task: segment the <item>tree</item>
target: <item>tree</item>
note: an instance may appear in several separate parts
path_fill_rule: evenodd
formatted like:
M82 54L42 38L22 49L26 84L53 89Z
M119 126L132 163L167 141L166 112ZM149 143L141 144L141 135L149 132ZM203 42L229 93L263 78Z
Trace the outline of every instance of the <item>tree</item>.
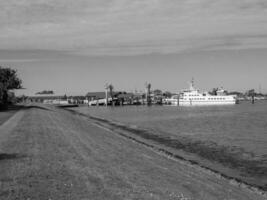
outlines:
M0 104L1 104L5 105L8 104L8 94L9 90L16 89L21 89L22 87L22 83L21 79L17 76L17 71L13 69L9 68L4 68L0 66Z
M156 89L152 92L156 95L162 95L162 91L160 89Z
M251 89L247 91L247 96L252 97L256 96L255 95L255 90L253 89Z
M35 93L38 94L54 94L54 91L52 90L44 90L40 92Z
M145 83L146 88L147 92L146 90L146 95L147 105L150 105L151 103L150 93L151 91L150 92L151 88L151 84L149 83Z
M113 102L113 94L114 86L111 84L109 84L108 87L110 94L112 102Z
M163 94L164 97L167 98L171 98L172 94L171 92L167 91L166 90Z
M109 92L111 97L111 101L113 104L113 92L114 86L111 84L107 84L105 85L106 93L106 106L108 103L108 90Z
M67 100L68 98L66 94L63 96L63 100Z

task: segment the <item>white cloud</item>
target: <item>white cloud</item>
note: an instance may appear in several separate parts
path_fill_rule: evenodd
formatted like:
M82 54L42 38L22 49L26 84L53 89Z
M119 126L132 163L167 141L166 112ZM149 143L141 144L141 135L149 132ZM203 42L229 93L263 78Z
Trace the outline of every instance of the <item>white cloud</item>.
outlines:
M229 38L235 41L235 48L254 48L258 46L267 48L266 37L258 37L258 35L267 35L267 6L265 0L220 0L216 1L212 0L181 0L177 1L169 0L73 0L60 0L56 1L50 0L8 0L10 1L0 0L0 7L3 8L0 12L0 24L1 28L0 37L0 44L1 48L25 49L61 49L66 50L81 51L85 53L96 52L103 54L110 52L125 53L126 49L130 54L134 53L173 52L196 49L217 48L232 48L234 45L229 43ZM246 39L253 37L250 41L249 45Z

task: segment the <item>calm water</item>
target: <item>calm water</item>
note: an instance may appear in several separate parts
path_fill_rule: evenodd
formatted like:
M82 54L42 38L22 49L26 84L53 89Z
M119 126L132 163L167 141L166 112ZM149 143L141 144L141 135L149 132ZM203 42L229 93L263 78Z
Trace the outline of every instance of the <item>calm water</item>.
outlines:
M241 102L241 104L230 106L193 107L156 106L149 107L143 106L130 106L110 108L102 107L80 107L75 109L83 113L123 123L130 126L148 130L154 133L159 134L169 135L173 137L186 137L204 142L211 142L231 148L242 149L242 151L251 153L255 159L267 161L267 101L260 101L253 105L247 102Z

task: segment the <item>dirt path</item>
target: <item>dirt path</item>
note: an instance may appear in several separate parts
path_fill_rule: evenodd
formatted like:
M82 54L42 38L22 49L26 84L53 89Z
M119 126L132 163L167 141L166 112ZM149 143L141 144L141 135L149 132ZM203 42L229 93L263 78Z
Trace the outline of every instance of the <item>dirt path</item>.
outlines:
M61 200L70 199L107 199L111 200L128 199L183 199L210 200L220 199L261 200L265 197L242 187L238 186L205 171L180 161L175 161L158 154L139 144L96 126L86 118L72 114L66 111L53 108L44 108L32 107L18 112L0 127L0 199L52 199Z

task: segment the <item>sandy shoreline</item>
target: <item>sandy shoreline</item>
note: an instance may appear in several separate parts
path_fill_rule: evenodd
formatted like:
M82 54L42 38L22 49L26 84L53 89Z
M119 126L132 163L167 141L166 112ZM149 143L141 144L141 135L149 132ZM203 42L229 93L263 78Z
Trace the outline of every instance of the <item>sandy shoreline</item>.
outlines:
M1 199L110 199L236 199L263 199L267 198L250 189L231 183L227 180L202 170L195 166L182 161L172 159L165 156L129 139L110 132L102 127L96 126L95 121L90 120L86 117L72 114L67 111L51 107L33 107L20 111L10 119L7 127L0 126L0 152L2 156L0 162L0 183L1 190L0 195Z

